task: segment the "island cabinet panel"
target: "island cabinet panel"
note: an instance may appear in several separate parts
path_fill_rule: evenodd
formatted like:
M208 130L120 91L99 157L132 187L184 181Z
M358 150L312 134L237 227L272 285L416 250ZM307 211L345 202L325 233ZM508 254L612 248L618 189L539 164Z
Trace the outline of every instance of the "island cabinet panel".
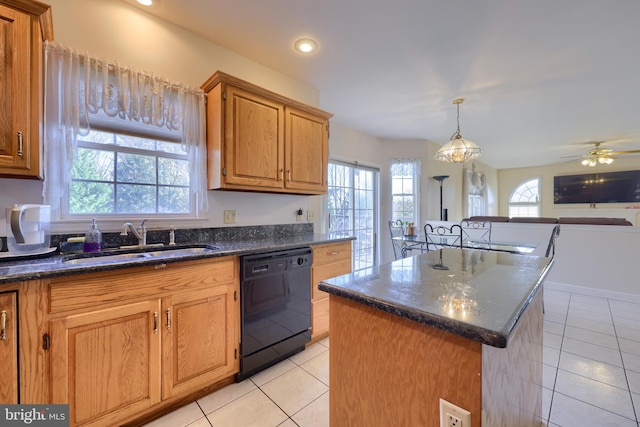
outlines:
M316 341L327 336L329 332L329 327L330 311L328 294L318 289L318 283L326 279L350 273L352 269L351 262L351 241L318 245L312 247L313 254L312 277L312 341Z
M70 407L70 425L117 425L119 421L150 407L160 401L160 338L157 327L157 319L160 308L160 300L156 299L62 318L51 322L52 345L51 349L52 403L68 403Z
M163 389L163 398L208 385L223 377L234 374L238 370L237 345L237 337L239 333L239 321L238 312L235 308L237 303L237 294L233 285L226 285L190 293L183 293L163 300Z
M481 395L482 344L474 341L339 297L330 295L330 317L331 340L330 363L330 417L331 425L366 426L439 426L439 399L442 398L473 413L471 427L480 427Z
M49 381L52 403L70 403L71 425L119 425L144 419L198 398L233 378L239 367L237 352L239 345L239 269L237 256L171 263L53 278L48 280L49 310L49 327L51 338Z
M16 292L0 293L0 361L2 361L2 375L0 375L0 403L5 404L18 404L18 338L17 331L18 311L17 307Z
M209 189L236 190L301 194L327 194L328 138L330 114L218 71L201 86L207 94L207 164Z

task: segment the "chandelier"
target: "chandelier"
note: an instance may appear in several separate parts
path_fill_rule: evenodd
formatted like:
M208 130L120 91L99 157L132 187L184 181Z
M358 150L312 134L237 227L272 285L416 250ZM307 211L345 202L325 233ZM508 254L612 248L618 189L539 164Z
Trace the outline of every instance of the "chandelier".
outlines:
M464 102L464 98L458 98L453 100L453 104L457 104L457 130L452 136L449 142L442 146L437 152L435 156L435 160L453 163L462 163L477 158L482 154L483 150L471 141L463 138L460 132L459 108L461 103Z

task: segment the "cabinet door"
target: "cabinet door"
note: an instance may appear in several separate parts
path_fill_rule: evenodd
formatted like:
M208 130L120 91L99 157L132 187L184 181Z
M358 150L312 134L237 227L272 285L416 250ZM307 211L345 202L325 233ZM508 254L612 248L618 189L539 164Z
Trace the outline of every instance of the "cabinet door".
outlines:
M29 118L31 98L30 86L31 18L28 14L0 5L0 65L0 114L2 118L0 122L0 174L25 174L30 166L31 158L31 152L28 145L31 137L29 128L30 122Z
M254 187L282 188L284 173L283 155L284 133L284 109L283 105L263 97L232 86L227 86L226 90L225 113L225 161L224 180L226 184Z
M52 403L70 403L70 425L119 425L118 421L137 413L160 401L160 349L159 318L160 300L156 299L66 317L51 321L51 369Z
M238 371L237 349L239 345L239 308L235 286L230 284L193 292L185 293L163 299L163 399L182 393L186 393L214 383Z
M285 111L286 128L285 135L285 145L286 149L285 162L286 167L285 180L286 189L299 190L311 194L327 194L328 136L328 120L293 108L287 107Z
M0 375L0 403L5 404L18 404L18 362L17 316L16 293L14 292L0 294L0 361L2 361L2 375Z

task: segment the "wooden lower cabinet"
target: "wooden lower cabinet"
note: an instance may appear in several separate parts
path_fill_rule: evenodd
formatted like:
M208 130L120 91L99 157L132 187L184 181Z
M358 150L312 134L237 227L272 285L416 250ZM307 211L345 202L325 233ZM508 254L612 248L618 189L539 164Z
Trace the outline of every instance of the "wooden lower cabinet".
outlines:
M325 337L329 334L329 294L323 292L318 289L318 283L329 278L350 273L352 269L351 252L351 241L316 245L312 247L313 253L312 278L312 341L316 341Z
M233 376L238 371L239 325L238 279L239 271L237 257L228 257L73 276L51 279L49 287L50 309L49 331L51 336L50 371L51 403L70 403L70 426L107 426L122 425L171 405Z
M239 313L235 309L234 288L231 284L189 293L184 293L163 299L162 311L165 318L163 324L163 398L206 386L225 376L235 373L234 367L236 359L237 339L239 332Z
M18 404L18 349L17 322L18 314L16 296L16 292L8 292L0 294L0 361L2 361L2 375L0 375L0 403L5 404Z
M50 325L52 346L51 353L52 391L51 395L53 403L70 403L70 425L117 425L117 421L124 419L160 402L160 336L158 332L158 316L160 309L160 299L155 299L66 317L52 321Z

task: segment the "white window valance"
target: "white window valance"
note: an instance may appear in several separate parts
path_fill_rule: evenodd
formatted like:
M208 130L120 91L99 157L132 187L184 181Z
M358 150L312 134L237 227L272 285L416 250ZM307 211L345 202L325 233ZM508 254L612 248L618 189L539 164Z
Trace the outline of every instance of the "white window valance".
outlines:
M61 199L71 181L71 168L77 152L77 137L88 133L91 127L108 128L113 130L156 137L181 143L185 146L189 163L191 191L196 195L200 212L208 210L208 200L206 192L206 169L205 96L204 92L179 83L171 82L158 75L147 73L104 59L92 57L85 53L47 41L45 45L45 110L44 114L45 136L45 178L43 190L44 201L58 211Z

